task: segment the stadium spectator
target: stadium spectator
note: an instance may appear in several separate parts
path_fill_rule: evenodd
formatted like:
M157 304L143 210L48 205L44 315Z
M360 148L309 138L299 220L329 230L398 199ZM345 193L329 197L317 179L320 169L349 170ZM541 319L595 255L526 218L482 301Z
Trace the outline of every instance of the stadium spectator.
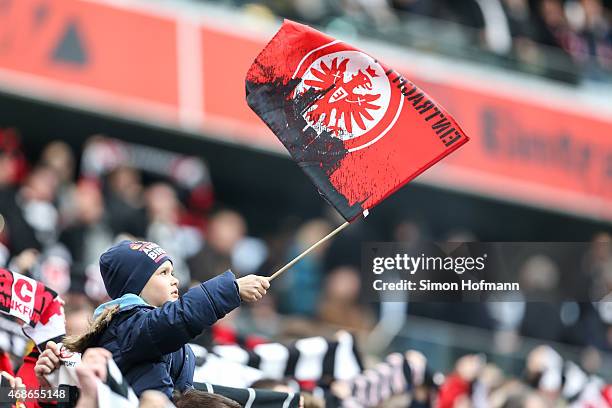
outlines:
M164 183L156 183L145 189L145 198L148 221L146 236L147 240L159 243L162 247L167 248L173 256L174 273L184 287L180 289L186 289L191 281L190 271L186 261L202 247L202 240L197 230L192 227L181 225L180 220L182 209L175 191L171 185Z
M328 243L324 243L316 249L306 258L299 263L292 267L292 273L281 277L275 287L279 302L279 309L285 313L314 317L317 312L317 305L324 276L324 270L323 259ZM313 219L305 223L300 227L295 235L295 239L286 256L286 261L288 262L332 231L330 225L324 219ZM295 295L300 292L299 302L295 300Z
M99 187L94 181L82 180L78 184L74 192L74 211L73 222L62 231L59 237L59 241L64 244L72 256L72 274L82 277L86 276L87 269L94 268L97 272L98 255L113 243L114 235L107 222L106 217L104 199Z
M105 193L107 210L110 216L112 230L115 234L126 233L136 236L144 236L146 231L146 218L144 206L144 188L141 181L141 176L140 172L133 168L126 166L118 166L109 173L106 178L105 189Z
M232 253L240 241L244 238L246 231L246 225L245 221L241 215L234 211L228 210L220 210L210 217L204 244L200 250L192 257L188 261L190 270L192 275L192 282L201 282L216 276L231 267L231 261Z
M4 215L8 238L8 246L12 253L18 253L31 248L41 250L46 246L52 244L57 237L59 221L59 214L55 205L56 193L59 183L58 175L50 168L45 166L37 166L28 175L23 183L16 192L8 192L0 202L0 213Z
M64 307L65 317L66 315L66 336L81 336L87 332L89 321L94 312L94 308L86 297L78 297L73 295L68 298Z
M349 330L359 331L364 333L373 327L374 319L370 310L360 302L361 282L359 272L356 268L346 266L344 267L339 267L329 272L326 278L322 296L319 302L318 315L323 322L335 326Z

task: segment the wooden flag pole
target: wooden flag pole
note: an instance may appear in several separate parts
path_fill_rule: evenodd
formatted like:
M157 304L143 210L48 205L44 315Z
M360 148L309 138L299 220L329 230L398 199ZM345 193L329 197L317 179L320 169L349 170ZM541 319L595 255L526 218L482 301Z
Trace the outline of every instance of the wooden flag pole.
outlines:
M268 281L271 281L290 268L301 259L322 244L347 227L351 222L347 221L341 225L331 232L326 236L314 244L291 261L268 278Z

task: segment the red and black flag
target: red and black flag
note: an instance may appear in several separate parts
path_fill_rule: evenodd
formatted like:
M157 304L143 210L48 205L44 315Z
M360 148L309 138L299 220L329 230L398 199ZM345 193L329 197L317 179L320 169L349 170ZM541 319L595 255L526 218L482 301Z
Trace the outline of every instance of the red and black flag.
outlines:
M349 221L373 207L419 174L468 141L467 137L452 117L424 92L397 72L358 49L301 24L285 21L281 28L256 59L247 73L246 86L248 104L276 135L326 199Z

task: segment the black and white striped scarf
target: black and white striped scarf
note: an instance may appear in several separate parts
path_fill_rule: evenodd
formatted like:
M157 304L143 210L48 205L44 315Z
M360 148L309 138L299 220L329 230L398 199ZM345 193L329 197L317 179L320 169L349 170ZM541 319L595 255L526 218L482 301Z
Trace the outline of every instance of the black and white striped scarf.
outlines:
M132 389L124 378L120 370L112 359L108 361L107 368L107 377L105 382L99 381L97 389L99 407L126 408L134 408L139 406L139 401Z
M404 354L392 353L382 362L360 374L347 383L348 394L342 401L342 407L348 408L374 407L383 403L392 397L410 392L417 385L433 385L433 376L427 365L427 360L423 357L422 361L414 360L410 364Z
M252 351L237 345L214 346L212 350L215 354L227 360L261 370L265 378L280 380L287 377L294 378L298 381L310 381L317 382L323 379L336 380L350 380L362 372L363 366L352 335L347 332L338 332L337 340L331 341L321 337L313 337L298 340L288 346L278 343L269 343L257 345Z

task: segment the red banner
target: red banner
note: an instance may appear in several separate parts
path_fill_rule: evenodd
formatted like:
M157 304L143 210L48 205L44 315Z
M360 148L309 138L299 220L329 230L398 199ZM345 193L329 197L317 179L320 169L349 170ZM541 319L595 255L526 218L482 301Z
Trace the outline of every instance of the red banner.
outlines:
M41 91L50 97L77 99L95 105L103 105L106 109L134 111L139 108L171 116L175 115L178 105L178 85L176 23L175 18L154 16L143 13L85 1L61 0L43 2L30 0L5 2L0 18L0 82L35 92Z
M473 138L473 142L444 162L441 169L433 169L428 175L428 181L452 187L454 178L460 180L463 189L549 208L603 219L612 220L612 139L608 138L612 123L595 116L596 112L584 113L572 112L572 101L567 101L567 107L554 107L544 101L521 99L519 94L512 96L495 95L455 85L433 86L431 93L453 112L464 128Z

